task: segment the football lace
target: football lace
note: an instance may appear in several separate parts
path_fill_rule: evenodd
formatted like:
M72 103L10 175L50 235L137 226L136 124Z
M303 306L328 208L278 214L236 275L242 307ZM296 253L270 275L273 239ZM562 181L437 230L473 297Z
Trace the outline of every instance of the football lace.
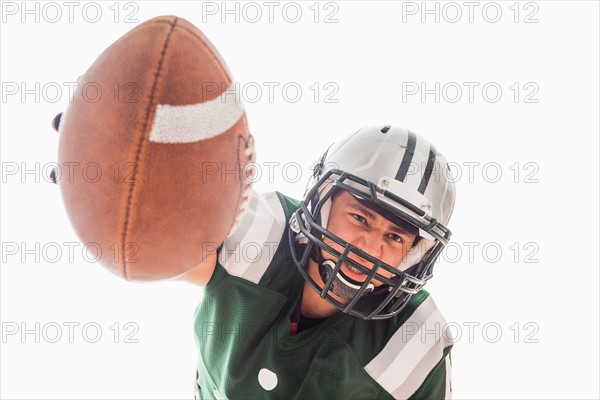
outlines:
M245 185L244 191L241 195L242 200L240 205L239 210L228 236L238 227L241 221L251 197L254 179L256 171L255 163L256 159L255 145L253 136L250 135L247 146L244 150L244 154L248 161L244 170L248 171L248 175L241 178L244 179Z

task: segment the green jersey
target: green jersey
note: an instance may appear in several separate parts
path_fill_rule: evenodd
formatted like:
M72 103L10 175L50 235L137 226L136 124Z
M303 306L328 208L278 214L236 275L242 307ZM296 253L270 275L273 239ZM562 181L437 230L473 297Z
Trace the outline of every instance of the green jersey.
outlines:
M203 297L195 312L195 335L199 354L197 369L197 393L201 399L380 399L407 398L451 398L450 353L452 341L444 320L428 293L423 291L413 296L401 314L386 320L364 320L339 312L311 328L290 336L290 317L301 298L304 281L290 255L287 221L298 207L298 202L279 193L260 194L254 192L243 218L238 227L221 246L215 271L204 291Z

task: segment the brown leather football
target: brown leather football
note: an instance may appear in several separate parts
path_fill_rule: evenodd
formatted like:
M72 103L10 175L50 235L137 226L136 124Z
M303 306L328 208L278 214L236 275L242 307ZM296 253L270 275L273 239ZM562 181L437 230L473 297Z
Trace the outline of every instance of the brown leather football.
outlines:
M59 122L59 173L57 177L67 213L76 232L91 254L98 254L101 264L127 280L154 280L170 278L183 273L198 265L208 253L213 253L238 221L243 212L251 184L252 162L255 158L253 140L248 130L245 113L230 73L217 51L198 29L186 20L173 16L162 16L144 22L123 36L104 51L81 78L73 100Z

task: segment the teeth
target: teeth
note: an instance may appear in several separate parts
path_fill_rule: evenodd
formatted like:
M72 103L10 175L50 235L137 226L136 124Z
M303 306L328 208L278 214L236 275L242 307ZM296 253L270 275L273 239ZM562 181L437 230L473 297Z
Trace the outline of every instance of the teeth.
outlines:
M354 272L361 274L363 274L363 272L359 270L352 266L348 266L349 269Z

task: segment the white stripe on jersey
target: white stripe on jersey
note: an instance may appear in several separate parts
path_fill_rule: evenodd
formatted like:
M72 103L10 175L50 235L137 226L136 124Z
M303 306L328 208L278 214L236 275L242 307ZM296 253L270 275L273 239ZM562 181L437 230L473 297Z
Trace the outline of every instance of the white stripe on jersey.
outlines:
M451 361L449 355L447 355L445 361L446 380L445 399L450 400L452 399L452 368Z
M365 367L366 371L388 392L396 398L408 398L419 388L429 373L441 360L444 348L451 344L449 331L443 332L446 322L432 299L429 295L392 337L381 352Z
M245 213L236 230L224 241L224 245L219 255L219 261L230 274L258 283L269 265L278 247L285 228L285 213L276 192L264 193L259 193L252 191L251 198Z
M425 355L421 359L408 376L399 377L397 381L400 385L392 394L394 398L400 399L407 398L417 391L428 375L441 359L443 350L440 346L433 345Z

